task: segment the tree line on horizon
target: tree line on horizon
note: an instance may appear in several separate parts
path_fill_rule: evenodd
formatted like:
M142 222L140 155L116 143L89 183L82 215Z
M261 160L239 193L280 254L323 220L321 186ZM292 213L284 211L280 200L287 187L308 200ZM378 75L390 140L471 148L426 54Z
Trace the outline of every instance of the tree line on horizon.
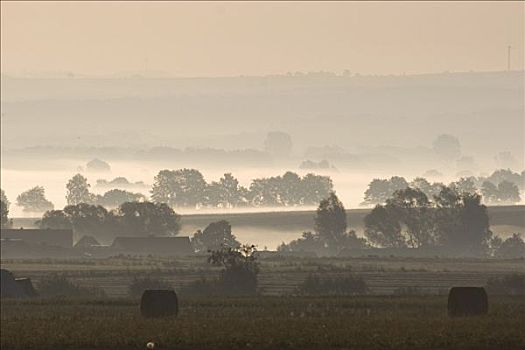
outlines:
M430 183L425 177L416 177L409 183L404 177L394 176L389 179L373 179L369 184L367 189L364 194L364 200L360 205L365 206L380 204L384 204L396 191L403 190L410 187L422 191L430 200L439 194L444 187L452 188L461 193L481 194L485 203L490 204L514 204L521 201L520 190L525 190L525 170L521 174L513 172L509 169L501 169L494 171L489 177L463 177L447 185L440 182L436 182Z
M489 256L513 258L525 257L525 243L517 232L505 240L491 232L487 207L481 203L481 195L473 193L460 192L450 187L443 187L431 202L420 189L408 187L394 192L384 205L379 203L364 219L365 228L363 237L358 237L354 230L349 230L344 206L334 193L320 202L314 220L314 230L305 232L301 237L288 243L282 243L277 250L283 252L312 252L318 255L338 256L344 250L369 248L373 247L399 249L414 248L434 250L438 254L446 252L461 256Z
M151 201L157 203L165 203L172 207L181 208L216 208L302 206L315 205L333 190L333 183L330 177L309 173L302 177L295 173L290 171L280 176L253 179L248 188L240 185L238 180L231 173L227 173L217 181L206 182L201 172L195 169L181 169L177 170L162 170L155 177L151 192ZM101 195L92 193L87 178L80 174L75 174L66 185L66 201L68 205L83 203L99 205L109 208L115 208L126 202L144 201L148 199L145 195L120 189L112 189ZM45 189L41 186L36 186L18 195L16 202L26 212L39 213L54 209L54 205L45 196Z
M347 249L361 249L375 247L399 249L408 248L444 249L455 254L462 255L509 257L518 257L525 256L525 244L518 233L504 240L491 232L487 207L481 203L481 195L464 192L460 193L449 187L443 187L441 191L431 202L421 190L409 187L395 192L384 205L379 204L364 218L365 226L364 237L358 237L353 229L349 231L345 208L334 192L320 202L314 218L314 230L302 233L302 237L277 247L279 252L310 252L319 255L335 256ZM174 236L180 233L181 217L165 203L138 202L127 202L114 209L108 210L102 206L84 203L66 206L63 210L48 210L36 224L43 229L72 229L77 237L85 235L93 236L98 240L107 241L119 235L132 236ZM209 224L204 230L197 230L190 239L196 254L224 248L238 249L242 245L233 234L229 222L223 220Z
M322 176L309 173L302 177L289 171L281 176L254 179L248 188L241 186L236 178L231 173L227 173L217 181L207 183L201 173L194 169L181 169L177 170L162 170L157 175L151 191L151 201L158 203L166 203L172 207L201 208L271 207L308 206L316 205L333 190L333 183L329 176ZM460 193L464 192L481 194L485 204L514 204L521 201L520 190L525 190L525 170L520 174L507 169L500 169L485 177L463 177L447 185L440 182L429 182L425 177L416 177L410 182L399 176L394 176L389 179L373 179L364 194L364 200L360 205L367 206L386 203L387 199L396 191L405 189L409 187L419 189L431 200L445 187L453 188ZM148 200L146 195L116 188L107 191L101 195L90 192L90 185L85 177L77 173L67 182L67 205L85 203L103 206L107 208L117 208L121 203ZM24 212L40 213L54 209L54 205L45 196L45 189L41 186L36 186L18 195L16 201L17 205L22 207ZM3 192L2 213L8 212L10 203ZM117 178L122 183L125 178Z

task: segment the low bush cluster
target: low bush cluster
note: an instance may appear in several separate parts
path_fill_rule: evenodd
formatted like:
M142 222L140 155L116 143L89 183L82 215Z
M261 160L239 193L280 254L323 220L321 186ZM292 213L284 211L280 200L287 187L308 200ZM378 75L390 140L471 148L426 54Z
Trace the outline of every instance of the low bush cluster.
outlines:
M331 278L324 278L317 274L310 274L298 288L297 293L301 295L324 295L333 296L356 295L368 294L369 290L367 285L363 278L359 276L350 275Z
M128 292L131 297L140 297L145 290L152 289L172 289L171 285L166 281L162 279L158 279L149 277L143 278L134 278L130 285L129 284Z
M38 288L38 293L41 297L48 298L55 298L59 297L72 298L88 298L105 297L105 292L99 288L88 288L79 286L68 279L64 275L53 275L41 281Z
M495 295L525 295L525 274L513 274L505 276L489 278L486 285L487 293Z

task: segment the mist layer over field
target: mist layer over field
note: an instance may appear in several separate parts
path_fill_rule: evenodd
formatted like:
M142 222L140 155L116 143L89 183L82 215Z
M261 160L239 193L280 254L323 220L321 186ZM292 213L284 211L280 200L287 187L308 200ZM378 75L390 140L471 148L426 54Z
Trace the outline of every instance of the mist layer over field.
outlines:
M460 177L487 175L496 169L509 167L518 172L524 169L524 98L523 71L485 73L453 73L405 76L366 76L319 73L258 77L156 79L135 77L121 78L15 78L2 75L2 143L1 186L12 203L21 192L37 185L44 186L48 197L58 209L65 205L65 183L78 171L87 177L95 194L103 190L94 186L97 180L123 176L132 182L141 181L150 186L134 190L148 195L155 175L162 169L197 168L210 183L229 171L246 187L255 178L282 175L286 170L302 174L309 172L331 176L338 195L347 208L357 208L362 201L367 184L374 178L388 178L395 175L404 176L408 181L434 168L441 176L427 180L447 183ZM442 133L457 137L461 146L459 159L438 159L432 143ZM292 143L291 153L270 155L264 151L265 136L271 131L281 131L290 135ZM83 171L87 162L98 157L111 165L111 173L100 174ZM330 169L299 169L302 161L329 161ZM11 215L24 216L18 207L13 205ZM503 152L508 155L505 162L497 157Z
M53 169L38 171L33 170L7 169L2 169L2 188L12 203L10 211L13 217L35 216L30 213L25 213L15 204L17 195L30 188L38 185L44 187L46 191L46 197L54 204L55 208L63 208L66 204L66 184L69 179L78 172L78 167L83 164L70 161L62 165L62 169ZM334 189L347 208L358 208L363 200L363 195L369 182L375 177L388 178L394 175L404 176L409 180L422 174L407 172L393 174L386 168L382 171L349 170L343 171L314 171L315 173L330 176L334 183ZM98 194L102 194L109 189L96 186L96 181L100 179L111 180L116 177L122 176L133 182L143 181L148 187L134 188L130 190L149 196L154 177L161 169L178 169L192 165L167 163L162 164L140 163L129 162L111 162L112 170L107 173L98 173L82 172L91 185L91 192ZM236 167L219 169L215 168L199 168L207 182L216 181L226 172L232 172L242 185L248 188L252 179L280 175L289 170L288 168L246 168ZM204 208L200 209L178 208L177 212L183 214L221 212L247 212L296 210L313 209L306 207L293 207L259 208L244 208L222 209ZM451 176L447 177L440 177L439 181L448 182L453 181L456 177ZM300 175L304 175L312 171L297 169L290 169Z

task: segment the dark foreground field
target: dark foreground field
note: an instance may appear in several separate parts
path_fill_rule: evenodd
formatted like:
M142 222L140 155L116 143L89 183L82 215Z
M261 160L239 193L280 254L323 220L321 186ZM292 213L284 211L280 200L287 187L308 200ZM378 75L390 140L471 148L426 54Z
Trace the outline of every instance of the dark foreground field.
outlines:
M451 319L446 315L446 297L430 296L426 297L352 297L340 298L266 297L243 299L181 300L182 310L177 318L148 320L140 318L137 300L29 301L31 302L2 301L1 314L1 349L145 349L148 341L156 342L156 349L446 349L525 349L525 302L524 298L494 297L490 298L490 308L488 316Z

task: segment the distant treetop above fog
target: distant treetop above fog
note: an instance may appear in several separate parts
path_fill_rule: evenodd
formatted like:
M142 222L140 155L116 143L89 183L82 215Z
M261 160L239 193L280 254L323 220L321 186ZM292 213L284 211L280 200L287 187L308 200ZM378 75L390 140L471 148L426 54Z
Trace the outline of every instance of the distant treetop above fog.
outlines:
M97 158L95 158L87 163L86 165L86 169L87 171L96 172L107 172L111 171L111 169L110 165L106 162Z
M437 137L433 142L432 146L435 153L439 156L444 160L457 160L461 155L461 146L459 141L457 137L450 135L446 134L442 134Z
M100 179L99 178L96 182L96 187L105 188L143 188L150 187L143 182L144 181L130 182L127 178L123 177L117 177L112 180Z
M322 160L318 162L310 160L306 160L301 163L299 167L300 169L311 170L332 170L337 171L336 167L332 164L326 160Z
M431 170L427 170L423 175L423 177L427 177L431 178L434 177L436 178L443 177L443 173L435 169L429 169Z
M269 132L266 137L264 144L264 147L267 152L276 157L285 157L290 156L293 147L292 140L291 136L284 132L275 131L273 132Z

